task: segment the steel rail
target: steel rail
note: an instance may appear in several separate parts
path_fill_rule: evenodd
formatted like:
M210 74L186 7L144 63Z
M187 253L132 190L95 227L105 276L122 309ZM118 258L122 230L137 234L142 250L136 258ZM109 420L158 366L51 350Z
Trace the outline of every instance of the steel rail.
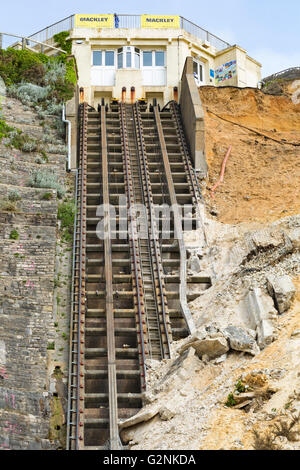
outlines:
M72 274L71 302L70 334L69 349L69 365L68 372L69 370L68 381L68 394L67 417L67 428L66 449L70 451L71 417L71 409L72 405L71 390L73 363L73 339L75 324L74 314L75 306L75 299L74 301L75 290L74 286L75 280L76 251L77 237L77 221L78 199L78 171L76 171L75 188L75 211L74 220L73 245Z
M86 248L86 195L87 151L87 103L82 103L83 114L82 127L81 168L80 217L80 241L79 272L79 293L78 297L79 303L78 326L78 339L77 343L78 351L77 390L77 402L78 410L77 415L76 438L76 450L77 450L83 447L84 435L83 437L84 428L84 424L82 420L84 419L84 397L82 396L84 393L84 350L82 349L84 344L84 331L85 320L86 298L86 256L85 252Z
M174 238L177 236L180 253L180 302L182 313L185 319L189 332L192 333L195 331L195 326L187 303L186 294L186 251L183 237L182 224L182 218L179 213L176 194L169 160L167 149L162 126L158 107L156 103L153 107L154 114L159 140L159 142L163 159L164 168L167 180L169 194L174 216Z
M144 332L143 325L145 324L145 320L143 320L144 312L144 303L143 294L141 290L142 286L141 269L137 254L137 249L136 245L137 241L137 234L135 217L131 213L130 209L134 201L129 154L128 149L128 143L126 127L125 110L124 102L119 104L120 116L121 137L123 149L123 159L125 167L125 177L126 183L125 183L127 195L127 205L129 220L130 231L129 236L129 243L131 243L132 253L133 270L134 281L136 289L139 331L140 339L138 347L139 351L141 375L141 388L145 390L146 388L146 376L145 353L145 346L146 342L144 338Z
M153 208L153 199L149 176L143 133L139 108L137 103L134 104L134 115L136 128L138 132L138 136L140 151L140 159L143 167L144 175L143 183L145 187L145 191L150 218L150 230L154 246L154 253L157 270L157 274L159 286L159 291L161 302L162 316L164 329L167 345L167 350L166 352L162 346L162 358L170 358L171 354L170 341L169 337L170 323L167 319L168 311L165 287L161 274L161 268L162 264L158 242L157 230ZM170 330L170 335L172 334ZM162 345L163 347L163 340Z
M110 212L109 189L109 180L108 176L109 172L107 148L106 119L105 106L102 105L100 113L101 127L101 139L102 171L103 200L104 210L104 255L105 269L106 291L106 319L107 341L108 375L109 407L110 443L110 450L120 450L119 442L118 423L117 383L116 372L115 332L114 323L113 296L112 263L112 250L111 235Z
M85 211L86 204L85 200L86 196L86 167L87 135L86 131L87 125L87 107L85 103L80 106L80 134L79 139L80 157L78 174L76 180L76 212L74 224L73 261L73 271L72 275L74 284L73 291L70 332L69 371L68 394L67 433L67 450L77 450L81 447L81 441L83 441L83 408L81 408L81 402L83 402L82 391L84 390L83 355L82 344L84 344L84 324L85 302L85 224L86 216Z

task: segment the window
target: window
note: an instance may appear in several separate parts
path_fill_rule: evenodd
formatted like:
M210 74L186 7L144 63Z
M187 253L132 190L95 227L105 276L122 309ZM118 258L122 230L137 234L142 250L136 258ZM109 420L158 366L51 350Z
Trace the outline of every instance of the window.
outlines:
M193 63L193 72L197 85L199 86L204 84L204 64L202 63L200 63L194 60Z
M136 69L139 69L140 67L140 49L136 48L135 47L134 54L134 65Z
M155 66L162 66L162 68L165 64L165 62L164 55L165 55L163 51L155 51Z
M118 49L118 69L125 68L130 68L139 69L140 67L140 49L135 47L130 46L126 46Z
M193 64L193 72L195 77L198 77L198 63L194 61Z
M143 64L144 68L146 66L152 66L152 51L144 51L143 54Z
M126 68L131 68L132 61L132 57L131 50L130 52L126 52Z
M118 69L123 68L123 48L119 48L118 51Z
M143 54L143 67L164 67L165 65L165 52L163 51L144 51Z
M115 51L105 51L105 66L113 66L115 65L114 52Z
M101 66L114 67L115 63L115 55L114 51L93 51L93 66Z
M102 51L93 51L93 65L96 66L101 66L102 64Z

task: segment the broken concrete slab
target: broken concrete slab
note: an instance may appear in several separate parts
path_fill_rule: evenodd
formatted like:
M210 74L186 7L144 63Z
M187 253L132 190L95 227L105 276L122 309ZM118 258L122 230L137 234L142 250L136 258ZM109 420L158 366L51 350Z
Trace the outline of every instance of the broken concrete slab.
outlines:
M273 305L273 301L271 297L267 295L259 288L254 289L249 291L246 297L246 304L248 313L249 325L251 329L255 329L257 333L257 341L258 345L261 349L265 347L269 344L274 340L274 328L272 323L272 319L277 313Z
M278 277L272 276L267 277L267 284L268 290L270 294L274 299L275 306L280 314L284 313L290 308L291 304L294 299L296 292L295 287L291 279L288 275L279 276Z
M211 286L212 282L211 281L211 276L209 273L203 272L199 272L201 273L189 275L187 277L187 283L190 284L194 283L199 284L207 284Z
M188 269L194 273L199 273L201 270L201 264L199 258L196 254L194 254L189 258L188 263Z
M229 342L231 349L238 351L246 352L253 355L259 354L260 350L254 338L248 333L240 327L233 326L229 326L224 329L224 334Z
M249 247L253 246L257 249L266 249L271 247L275 248L285 243L281 230L273 230L275 229L270 227L263 230L257 230L249 232L245 237L249 244Z
M201 333L197 336L195 333L192 338L188 340L188 342L181 347L178 354L182 354L185 350L189 348L193 348L200 359L202 356L207 355L210 359L214 359L225 354L229 349L227 341L225 337L220 335L219 337L213 338L203 338Z
M140 423L148 421L158 414L159 412L159 404L156 404L156 405L150 408L143 410L135 415L123 421L119 421L119 428L122 429L134 426Z
M300 228L298 227L296 227L288 233L288 236L292 243L294 249L299 249L300 247Z
M172 408L168 405L167 405L160 407L159 413L161 420L165 421L169 421L170 420L174 417L176 413L175 410L171 409Z

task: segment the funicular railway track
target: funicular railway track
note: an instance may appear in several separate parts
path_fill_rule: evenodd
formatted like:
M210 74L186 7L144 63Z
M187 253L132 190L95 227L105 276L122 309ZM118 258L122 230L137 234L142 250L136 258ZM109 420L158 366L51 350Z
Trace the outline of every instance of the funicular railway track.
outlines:
M146 106L136 104L112 103L108 112L103 105L95 112L85 103L80 105L79 167L77 176L73 274L73 281L68 398L67 449L122 449L118 431L118 420L133 416L142 406L142 395L146 387L146 360L169 358L171 341L185 336L194 328L186 300L185 288L186 268L185 251L182 233L186 223L189 229L198 227L197 205L200 194L188 154L177 105L171 102L170 109L160 114L156 105L153 113L146 112ZM174 206L170 218L169 233L165 234L165 216L154 206L163 204ZM177 205L185 204L186 210L182 217Z

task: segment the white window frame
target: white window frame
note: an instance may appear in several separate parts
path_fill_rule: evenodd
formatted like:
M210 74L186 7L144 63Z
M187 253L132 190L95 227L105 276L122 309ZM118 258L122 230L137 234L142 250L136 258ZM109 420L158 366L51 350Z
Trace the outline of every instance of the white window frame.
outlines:
M162 49L148 50L147 49L141 51L141 68L150 69L150 68L161 69L165 69L166 67L166 51ZM164 65L159 65L157 66L155 62L155 56L156 52L163 52L164 54ZM152 65L144 65L144 52L152 52Z
M92 49L91 66L91 80L92 86L115 86L116 72L116 50L106 48L108 49ZM114 65L105 65L105 52L112 52L114 59ZM102 65L94 65L93 61L94 57L94 52L101 52L102 56L101 55L102 61ZM103 64L104 61L104 66Z
M142 52L142 67L143 82L144 86L166 86L167 82L166 62L166 50L162 49L143 49ZM155 56L157 52L162 52L164 55L164 65L156 65ZM152 65L144 65L144 52L152 53Z
M116 66L118 70L124 69L128 69L131 70L131 69L138 70L141 68L141 50L139 47L135 46L123 46L117 49L117 59ZM131 56L131 66L127 66L127 53L129 52ZM136 67L136 62L135 64L136 59L136 55L140 56L139 57L139 67ZM122 65L123 66L119 67L119 55L121 55L122 53ZM122 52L119 52L120 49L122 49ZM137 48L139 51L138 53L136 50Z
M103 68L107 69L107 68L111 69L115 69L116 67L116 51L113 49L93 49L92 52L92 57L91 59L92 63L92 67L99 68ZM114 65L105 66L105 52L113 52L114 56ZM94 65L93 61L94 57L94 52L101 52L102 54L102 61L101 59L102 65Z
M205 63L198 59L194 58L193 59L193 72L194 76L197 86L201 86L205 85ZM197 64L197 73L194 72L194 64ZM201 74L202 76L202 81L201 78ZM201 72L200 74L200 70L201 68Z

